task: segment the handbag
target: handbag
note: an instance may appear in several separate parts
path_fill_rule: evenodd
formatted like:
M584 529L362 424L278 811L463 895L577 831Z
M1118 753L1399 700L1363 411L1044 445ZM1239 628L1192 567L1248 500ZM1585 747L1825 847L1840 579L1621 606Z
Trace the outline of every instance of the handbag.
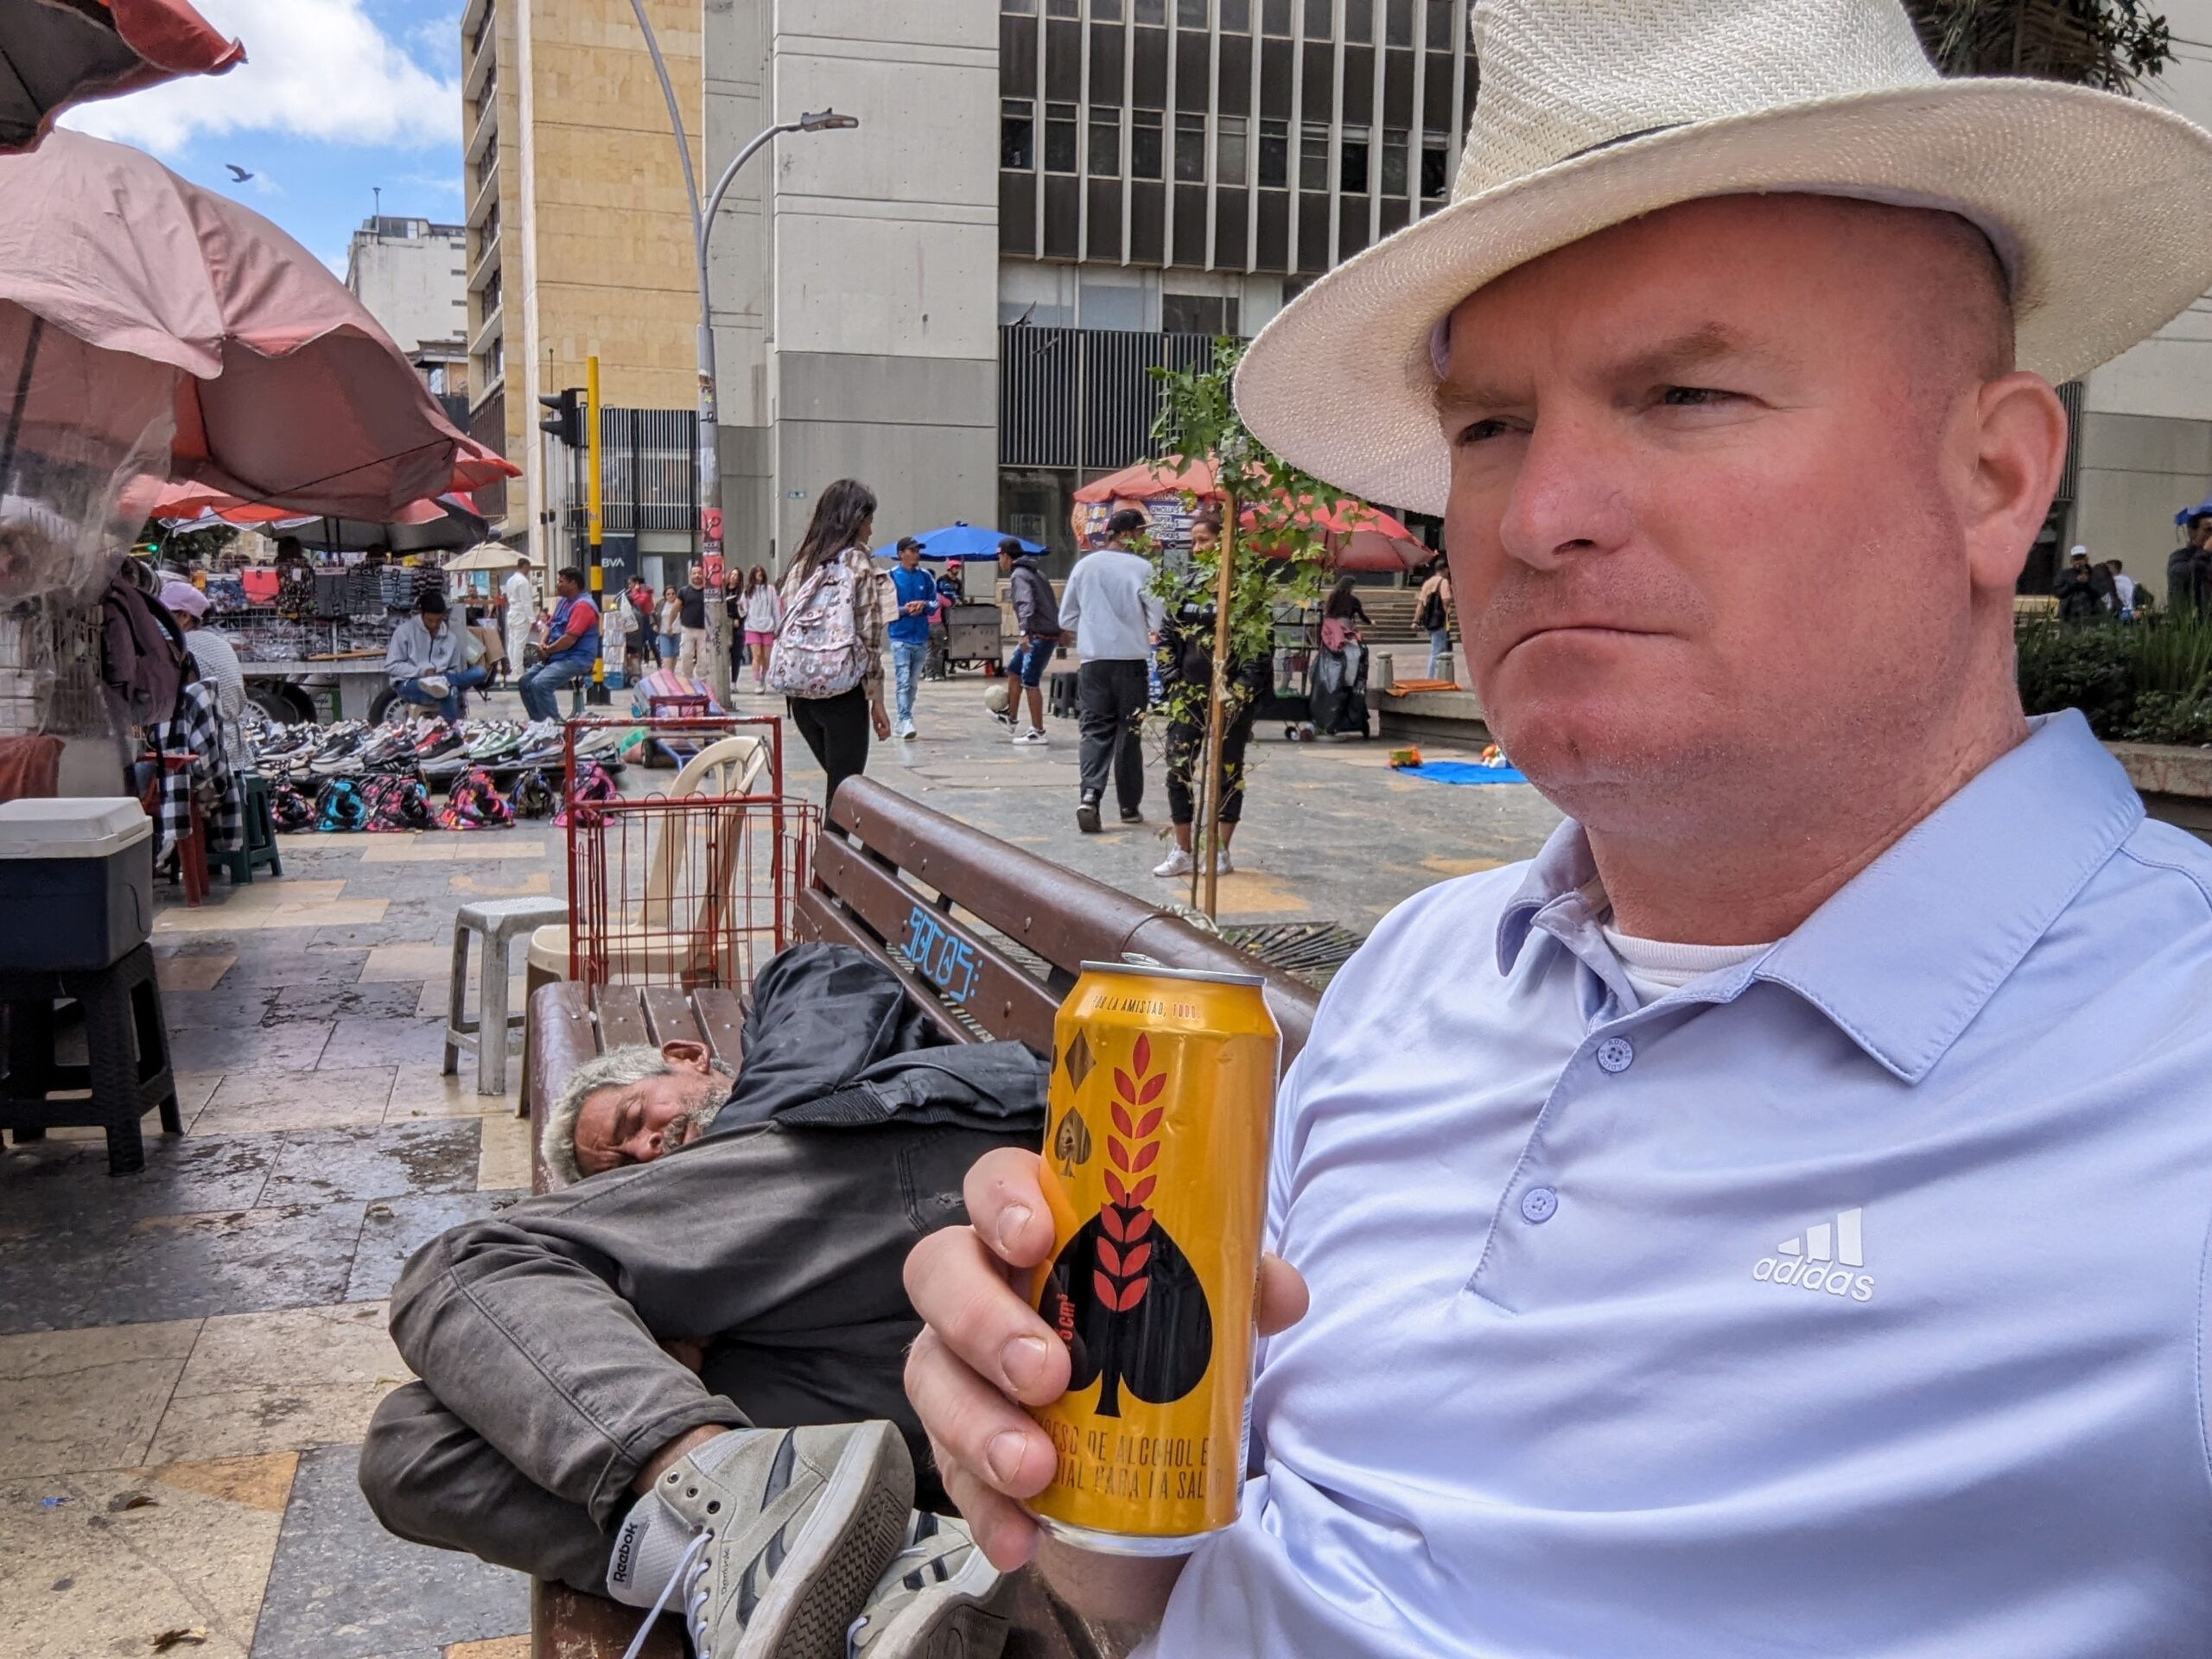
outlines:
M771 650L766 680L770 690L793 698L823 699L842 695L861 682L866 668L866 650L855 619L854 574L849 550L817 570L794 598Z

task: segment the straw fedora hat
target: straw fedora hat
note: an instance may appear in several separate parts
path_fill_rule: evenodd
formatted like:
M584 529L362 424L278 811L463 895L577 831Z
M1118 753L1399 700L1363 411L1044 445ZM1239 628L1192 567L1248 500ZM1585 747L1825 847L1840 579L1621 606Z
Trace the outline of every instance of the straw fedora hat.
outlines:
M1825 194L1955 211L1985 230L2011 276L2020 365L2056 382L2077 376L2148 336L2212 286L2212 135L2173 113L2110 93L2024 79L1940 79L1897 0L1477 0L1472 26L1480 87L1451 204L1324 276L1274 320L1249 347L1236 381L1238 409L1262 442L1338 487L1403 508L1439 512L1447 494L1449 454L1432 409L1443 321L1461 299L1510 270L1599 231L1669 206L1709 196L1783 192Z

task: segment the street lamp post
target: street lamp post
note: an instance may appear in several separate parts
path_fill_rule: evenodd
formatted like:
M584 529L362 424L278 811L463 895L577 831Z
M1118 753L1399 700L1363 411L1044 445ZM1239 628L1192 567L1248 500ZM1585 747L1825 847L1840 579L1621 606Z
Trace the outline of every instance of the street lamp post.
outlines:
M654 31L645 14L643 0L631 0L632 13L644 38L664 94L691 213L700 307L697 336L698 406L695 475L700 550L707 593L711 683L717 701L727 709L732 695L728 620L721 593L725 581L722 516L719 494L717 376L711 314L709 240L712 219L743 163L779 134L858 128L858 118L828 110L804 114L795 120L771 124L745 145L724 169L703 210L677 102Z

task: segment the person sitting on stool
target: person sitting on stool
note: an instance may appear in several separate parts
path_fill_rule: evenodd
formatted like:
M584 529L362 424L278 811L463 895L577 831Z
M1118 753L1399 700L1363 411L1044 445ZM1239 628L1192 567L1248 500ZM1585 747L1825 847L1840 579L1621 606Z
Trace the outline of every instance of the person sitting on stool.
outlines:
M448 721L460 719L462 691L484 685L487 677L485 669L467 665L461 630L448 625L448 605L443 593L432 589L423 592L416 601L416 614L401 622L394 632L386 653L385 670L397 698L411 704L435 708Z

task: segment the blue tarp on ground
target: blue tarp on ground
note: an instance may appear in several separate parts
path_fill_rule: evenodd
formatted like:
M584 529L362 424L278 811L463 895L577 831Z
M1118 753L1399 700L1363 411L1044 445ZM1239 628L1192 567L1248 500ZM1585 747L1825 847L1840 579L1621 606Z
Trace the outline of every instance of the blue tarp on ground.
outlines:
M1448 785L1468 785L1495 784L1522 784L1528 781L1518 771L1510 767L1491 767L1475 763L1453 761L1434 761L1414 767L1397 768L1400 774Z

